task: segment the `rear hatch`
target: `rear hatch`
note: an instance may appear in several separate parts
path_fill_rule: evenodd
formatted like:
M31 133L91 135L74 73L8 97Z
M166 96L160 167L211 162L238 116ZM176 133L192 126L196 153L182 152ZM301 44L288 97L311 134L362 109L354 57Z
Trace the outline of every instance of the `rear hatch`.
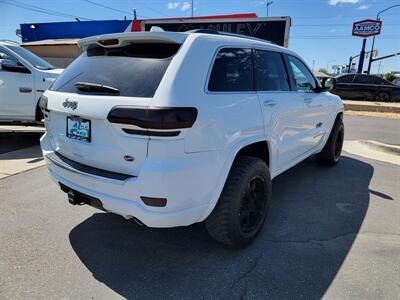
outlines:
M85 39L81 43L86 51L68 67L45 94L47 98L47 108L50 112L46 121L46 128L52 145L56 152L76 162L99 169L137 176L147 155L149 137L145 134L132 134L132 132L142 132L143 128L130 124L111 123L107 118L111 110L117 106L147 109L168 67L186 36L173 34L170 39L167 33L143 33L141 34L123 34ZM126 129L131 129L128 134Z

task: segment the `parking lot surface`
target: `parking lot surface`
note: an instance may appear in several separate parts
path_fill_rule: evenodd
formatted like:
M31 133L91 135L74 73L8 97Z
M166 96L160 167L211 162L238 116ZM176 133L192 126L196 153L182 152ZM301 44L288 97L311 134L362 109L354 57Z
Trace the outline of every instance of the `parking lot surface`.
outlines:
M244 299L261 298L289 299L298 298L317 299L323 297L330 299L399 299L400 293L400 166L345 153L341 161L335 168L323 168L316 165L313 159L309 159L273 180L273 204L264 229L254 243L245 249L234 250L218 244L209 238L203 225L199 224L184 228L164 229L153 229L142 227L119 216L101 212L87 206L78 207L69 205L65 195L50 179L44 166L0 179L0 299L49 299L112 299L131 298L150 299L215 298ZM400 121L365 117L345 117L346 140L373 140L385 143L400 144L399 132Z

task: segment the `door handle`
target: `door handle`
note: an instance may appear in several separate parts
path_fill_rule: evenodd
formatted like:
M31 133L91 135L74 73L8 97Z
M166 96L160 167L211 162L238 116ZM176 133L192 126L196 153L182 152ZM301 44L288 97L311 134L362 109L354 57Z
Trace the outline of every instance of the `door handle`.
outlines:
M314 100L311 98L304 98L304 102L308 104L312 102Z
M30 93L32 92L32 88L26 87L20 87L19 90L20 93Z
M274 100L267 100L263 102L263 104L264 106L273 107L277 105L278 103L278 101Z

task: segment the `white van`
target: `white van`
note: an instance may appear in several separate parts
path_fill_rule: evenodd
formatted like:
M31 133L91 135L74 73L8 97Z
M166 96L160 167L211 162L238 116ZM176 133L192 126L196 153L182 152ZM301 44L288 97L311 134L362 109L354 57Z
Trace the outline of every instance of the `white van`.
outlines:
M13 42L5 41L0 41L0 123L9 122L36 123L42 121L43 116L38 106L38 101L43 92L49 87L64 69L58 69L26 49Z

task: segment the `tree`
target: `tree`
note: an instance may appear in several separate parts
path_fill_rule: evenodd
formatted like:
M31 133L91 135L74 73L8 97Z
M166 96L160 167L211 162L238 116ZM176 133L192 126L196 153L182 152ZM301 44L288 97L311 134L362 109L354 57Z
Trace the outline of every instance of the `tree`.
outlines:
M391 73L386 73L385 75L384 73L384 78L389 81L391 82L395 79L397 78L395 74Z
M321 68L317 71L327 74L329 74L328 70L325 69L325 68Z

